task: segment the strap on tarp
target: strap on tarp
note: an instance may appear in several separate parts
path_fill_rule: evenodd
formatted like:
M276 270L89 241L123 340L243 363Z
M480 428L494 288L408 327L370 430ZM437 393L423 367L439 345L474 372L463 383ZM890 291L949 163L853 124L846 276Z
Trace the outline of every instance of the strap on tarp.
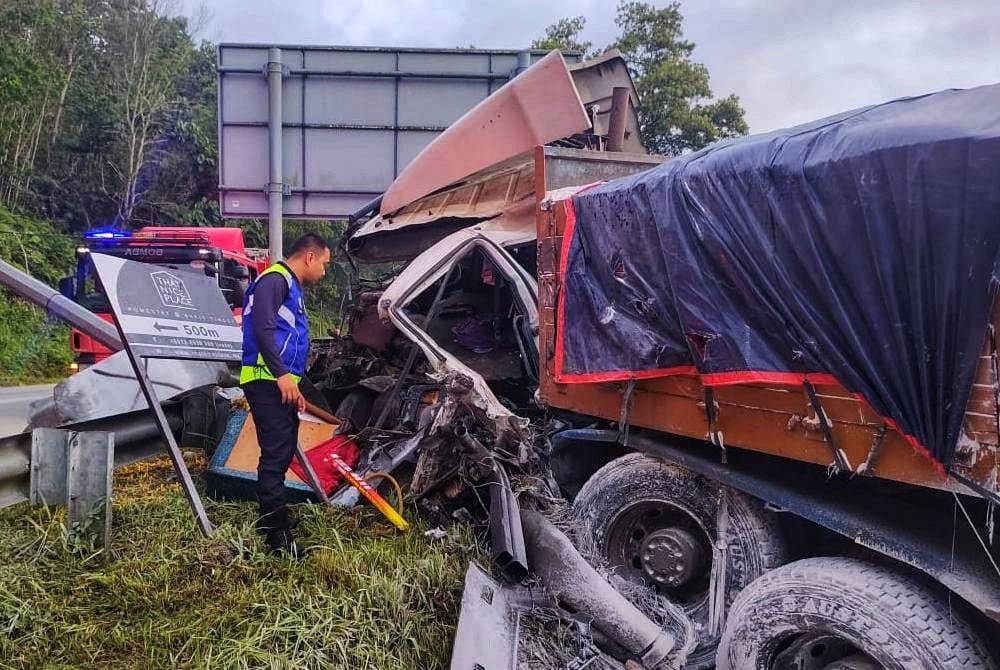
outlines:
M706 417L709 427L709 441L720 449L721 453L721 461L724 465L729 461L722 432L717 429L718 406L717 406L714 394L714 389L707 385L704 389L704 401Z
M819 422L821 430L824 436L824 440L829 447L833 457L832 467L835 472L846 471L850 471L851 467L844 452L836 444L831 430L830 423L816 393L815 388L811 382L806 379L803 384L810 402Z
M636 379L630 379L627 383L623 394L619 417L619 427L618 442L624 446L628 446L629 434L629 416L631 409L631 405L636 385Z

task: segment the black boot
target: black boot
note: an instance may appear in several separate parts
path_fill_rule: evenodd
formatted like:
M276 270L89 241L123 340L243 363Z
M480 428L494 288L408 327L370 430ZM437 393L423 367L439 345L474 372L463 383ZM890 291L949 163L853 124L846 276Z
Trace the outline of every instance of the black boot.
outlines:
M270 534L272 532L290 530L292 526L286 507L269 510L261 509L260 514L256 522L256 527L258 532L264 535Z
M266 534L272 530L278 530L285 528L292 530L296 529L300 523L298 518L294 515L286 508L282 509L278 509L268 512L261 511L256 523L257 531L262 534Z
M307 550L297 545L290 530L268 532L266 536L266 541L269 551L273 555L279 555L284 554L294 559L298 559L302 558L307 554Z
M290 516L286 508L279 508L268 512L262 511L257 521L257 531L264 535L270 553L275 555L284 553L294 558L301 558L307 552L296 544L292 530L299 522Z

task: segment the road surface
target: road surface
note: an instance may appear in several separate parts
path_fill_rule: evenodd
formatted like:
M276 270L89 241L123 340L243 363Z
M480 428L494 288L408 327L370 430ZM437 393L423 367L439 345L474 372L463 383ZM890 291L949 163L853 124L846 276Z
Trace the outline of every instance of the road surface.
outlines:
M45 385L14 387L0 387L0 437L18 433L24 430L28 422L28 407L32 401L52 395L53 384Z

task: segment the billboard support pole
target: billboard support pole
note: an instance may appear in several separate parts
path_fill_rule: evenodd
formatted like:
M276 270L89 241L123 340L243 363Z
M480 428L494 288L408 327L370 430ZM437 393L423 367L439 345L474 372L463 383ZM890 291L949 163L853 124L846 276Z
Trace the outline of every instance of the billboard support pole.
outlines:
M527 50L518 52L517 57L517 65L511 76L516 76L527 70L531 65L531 60L532 54L530 50Z
M197 525L202 534L207 537L212 535L215 529L208 517L202 501L187 467L180 449L154 389L146 374L144 363L134 352L120 325L120 319L116 318L115 322L121 336L126 354L130 362L141 390L147 401L161 437L166 447L184 493L195 517Z
M271 263L283 259L282 239L283 229L283 200L285 193L285 185L283 181L282 131L283 118L282 93L283 66L281 60L281 50L277 48L269 48L266 72L268 81L269 101L269 178L267 186L268 208L268 241Z

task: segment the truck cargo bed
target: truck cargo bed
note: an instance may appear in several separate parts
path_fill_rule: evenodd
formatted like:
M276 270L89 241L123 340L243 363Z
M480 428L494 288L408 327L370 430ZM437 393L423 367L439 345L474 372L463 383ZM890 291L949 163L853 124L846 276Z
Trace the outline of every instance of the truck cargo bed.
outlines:
M824 466L835 463L833 448L841 450L847 465L853 472L923 486L969 492L968 487L943 477L939 468L910 444L864 401L838 385L816 385L817 400L828 417L833 444L829 444L804 386L748 383L711 387L716 405L715 428L727 448L745 449ZM560 202L539 198L536 216L538 234L539 332L540 360L544 366L539 392L544 404L617 422L621 417L627 382L556 384L554 362L557 300L561 289L560 260L567 212ZM975 381L965 415L965 434L956 451L952 470L995 492L999 459L997 357L991 341L985 342L979 359ZM710 426L706 405L706 389L696 374L637 381L627 411L629 425L709 441ZM539 148L535 163L536 193L551 192L561 184L545 171L559 149ZM993 331L1000 324L994 310ZM720 448L706 441L705 449Z

